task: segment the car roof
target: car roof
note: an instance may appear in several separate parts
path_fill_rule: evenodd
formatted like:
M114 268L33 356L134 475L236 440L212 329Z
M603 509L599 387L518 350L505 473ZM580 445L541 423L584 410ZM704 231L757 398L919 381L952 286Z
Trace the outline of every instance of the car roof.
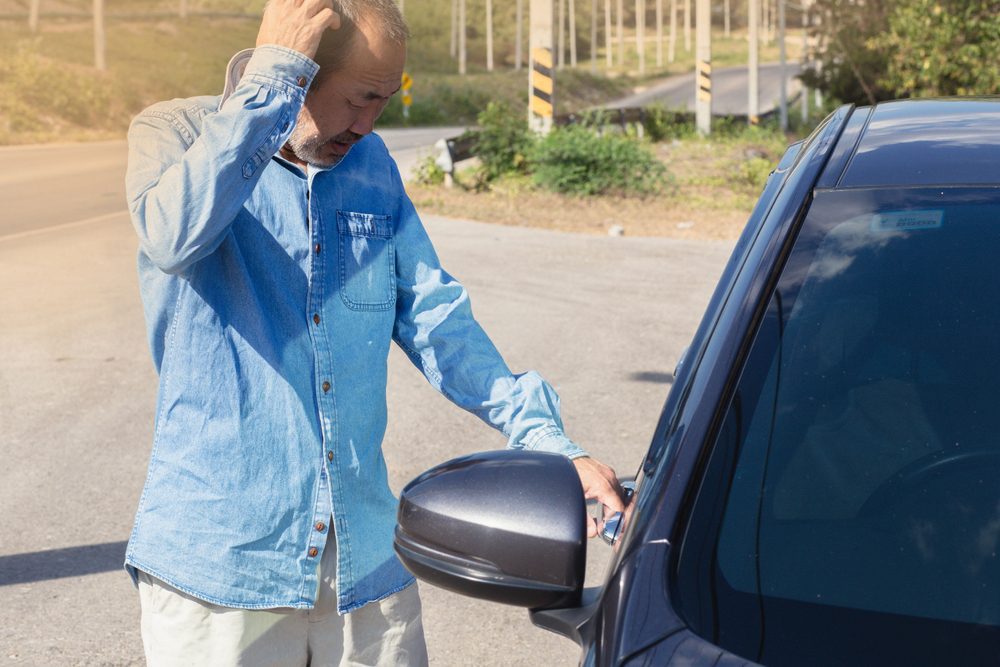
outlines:
M959 185L1000 185L1000 98L947 99L895 101L853 110L851 122L859 131L843 133L838 151L846 160L832 160L831 168L844 170L838 174L825 174L822 180L838 188L896 187Z

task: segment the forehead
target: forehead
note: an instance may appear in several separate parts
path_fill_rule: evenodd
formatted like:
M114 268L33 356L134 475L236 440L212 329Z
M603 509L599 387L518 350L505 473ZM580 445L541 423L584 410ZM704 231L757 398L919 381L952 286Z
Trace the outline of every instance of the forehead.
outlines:
M335 82L342 92L349 92L356 95L366 95L370 93L375 96L387 97L396 91L399 87L406 59L406 46L383 37L379 31L368 28L365 24L360 24L354 38L344 66L329 76L330 82Z

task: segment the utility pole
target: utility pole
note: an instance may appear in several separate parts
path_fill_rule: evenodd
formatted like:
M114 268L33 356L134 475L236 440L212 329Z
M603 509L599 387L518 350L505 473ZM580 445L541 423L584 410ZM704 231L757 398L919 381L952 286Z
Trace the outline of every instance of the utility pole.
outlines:
M645 50L644 46L645 18L645 0L636 0L635 22L636 38L636 47L638 62L638 70L640 75L644 74L645 70Z
M612 29L611 6L611 0L605 0L604 4L605 12L605 27L604 42L606 54L606 66L610 69L613 65Z
M724 0L724 34L727 39L731 36L731 0Z
M748 46L749 50L748 57L748 125L755 126L759 123L759 40L760 16L760 0L748 0Z
M31 0L29 8L29 28L31 32L37 32L39 24L40 0Z
M685 51L690 52L691 48L692 15L691 6L692 0L685 0L685 26L684 37Z
M624 13L623 0L617 0L617 39L619 55L618 59L620 67L623 67L625 62L624 53Z
M802 55L801 59L802 69L805 72L810 60L808 49L808 23L809 5L808 0L803 0L801 16L802 36ZM800 106L801 120L804 126L808 120L809 112L808 90L807 87L803 83L800 99Z
M188 15L188 5L187 0L179 0L179 19L186 19ZM401 4L402 6L402 0L400 0Z
M570 53L570 65L575 68L577 65L577 41L576 18L575 8L577 0L568 0L569 6L569 27L568 34Z
M494 66L493 39L493 21L492 0L486 0L486 31L487 71L492 73Z
M452 0L451 5L451 19L450 42L450 55L453 59L457 58L457 51L458 15L458 0Z
M656 49L657 67L659 68L663 66L663 0L656 0Z
M467 47L466 0L459 0L458 34L459 62L459 73L464 76L467 71Z
M697 0L696 39L696 79L697 83L696 102L696 123L698 132L704 135L710 134L711 130L712 89L711 82L711 7L710 0Z
M591 72L596 74L597 70L597 46L598 24L598 0L592 0L591 5L591 23L590 46L591 56L590 60L591 66Z
M671 63L675 62L676 54L677 14L677 0L670 0L670 26L669 37L668 60Z
M93 6L95 66L97 70L102 71L106 70L106 60L105 55L106 47L104 12L104 0L94 0Z
M786 0L777 0L777 9L780 73L780 127L783 132L788 131L788 102L786 68L787 63L786 50L786 18L785 14L786 4Z
M565 42L566 0L558 0L558 19L557 52L557 67L562 68L565 64Z
M523 52L522 54L523 34L523 0L517 0L516 5L516 33L515 56L515 68L518 72L522 68Z
M552 128L555 106L555 74L553 58L554 35L553 30L553 9L552 0L530 0L530 16L529 49L531 64L529 80L529 124L532 130L541 134L547 134Z

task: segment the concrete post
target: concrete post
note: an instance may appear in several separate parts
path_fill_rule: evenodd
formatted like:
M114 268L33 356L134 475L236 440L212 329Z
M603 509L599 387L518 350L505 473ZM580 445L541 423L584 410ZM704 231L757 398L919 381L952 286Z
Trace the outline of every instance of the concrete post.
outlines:
M781 72L780 81L780 96L779 111L780 127L782 131L787 131L788 127L788 105L787 80L785 73L787 64L786 47L786 18L785 14L786 4L786 0L777 0L777 27L779 46L779 60Z
M37 32L39 24L40 0L31 0L29 10L29 28L31 32Z
M591 22L590 45L591 56L590 61L590 66L591 72L596 74L597 70L597 55L598 15L598 0L591 0Z
M522 47L523 43L523 4L524 0L517 0L516 5L516 33L515 56L515 69L519 71L522 67L523 57Z
M605 26L604 43L606 54L606 66L610 69L613 65L612 26L611 9L611 0L605 0L604 9L605 7Z
M569 23L568 34L570 54L570 65L575 68L577 65L577 40L576 17L576 8L577 0L568 0L568 15Z
M748 0L748 105L748 125L753 126L759 124L759 52L760 4L761 0Z
M93 5L94 37L94 45L95 65L96 69L102 71L106 69L106 59L105 55L106 49L105 23L104 16L104 0L94 0Z
M486 0L486 66L488 72L492 72L494 68L493 35L493 21L492 0Z
M644 42L645 24L645 0L636 0L635 20L636 42L636 48L638 63L638 71L641 76L645 71L645 46Z
M710 0L697 0L696 37L696 79L697 83L696 102L696 123L699 134L708 135L711 131L712 96L711 75L711 9Z
M656 0L656 51L657 67L663 67L663 0Z
M531 63L529 79L529 125L535 131L541 134L547 134L552 128L555 106L555 72L553 56L554 39L553 8L552 0L530 0L530 16L529 51Z
M458 33L459 63L459 73L464 76L467 71L467 43L466 0L459 0Z

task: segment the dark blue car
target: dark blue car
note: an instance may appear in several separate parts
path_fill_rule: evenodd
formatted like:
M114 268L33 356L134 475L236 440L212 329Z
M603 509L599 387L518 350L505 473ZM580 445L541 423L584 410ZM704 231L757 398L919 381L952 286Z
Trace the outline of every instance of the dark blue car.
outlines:
M605 586L583 590L585 502L572 466L561 456L495 451L456 460L429 471L406 487L401 499L396 544L401 560L420 578L465 594L529 607L534 623L573 638L581 645L583 665L1000 665L1000 100L898 101L865 108L842 107L825 120L806 141L791 147L773 173L739 241L675 378L648 454L638 470L633 510L618 541Z

